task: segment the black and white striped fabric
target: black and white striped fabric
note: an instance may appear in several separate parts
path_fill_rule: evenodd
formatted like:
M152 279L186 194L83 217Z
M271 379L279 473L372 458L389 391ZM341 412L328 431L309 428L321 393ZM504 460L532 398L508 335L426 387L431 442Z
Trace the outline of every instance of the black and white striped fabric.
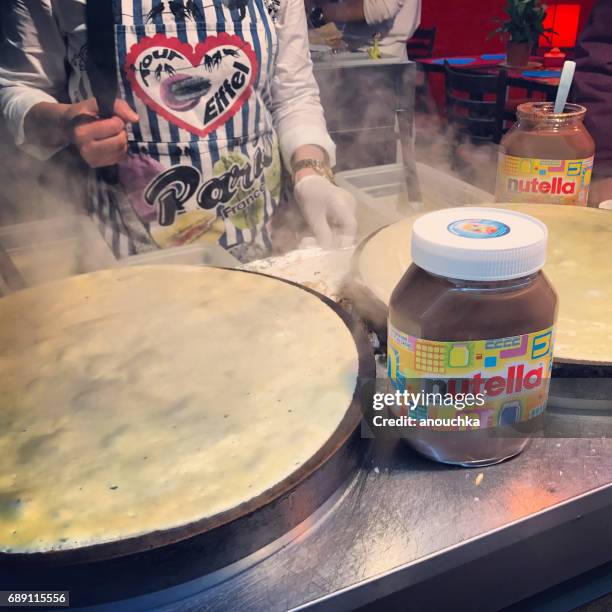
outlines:
M281 168L277 142L272 123L270 89L277 47L273 16L264 0L250 0L242 8L237 0L113 0L119 88L118 95L139 113L139 122L128 127L129 159L120 166L120 189L90 179L91 213L118 258L153 249L205 241L215 241L244 259L254 252L265 253L270 247L268 223L279 201Z

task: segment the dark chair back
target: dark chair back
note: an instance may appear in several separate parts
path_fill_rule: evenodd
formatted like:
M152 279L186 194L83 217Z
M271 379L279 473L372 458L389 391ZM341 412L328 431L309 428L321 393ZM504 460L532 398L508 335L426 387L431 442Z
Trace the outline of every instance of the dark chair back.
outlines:
M432 55L435 42L437 27L433 27L431 28L418 28L410 39L409 38L406 44L407 51L409 59L415 59L430 58Z
M445 61L445 79L446 109L449 122L456 127L459 132L469 136L475 143L489 141L499 143L503 134L507 88L507 73L502 70L497 74L489 74L466 70L455 70Z

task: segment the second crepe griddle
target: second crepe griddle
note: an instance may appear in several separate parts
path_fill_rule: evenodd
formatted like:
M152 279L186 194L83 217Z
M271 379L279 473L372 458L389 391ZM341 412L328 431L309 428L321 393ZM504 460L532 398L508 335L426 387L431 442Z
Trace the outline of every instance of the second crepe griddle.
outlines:
M583 364L601 366L612 366L612 319L610 315L612 300L612 214L608 211L556 205L499 205L498 206L532 215L546 223L549 230L548 258L544 270L559 295L559 311L554 355L556 363ZM382 229L364 240L355 254L353 265L353 291L359 294L355 302L358 310L378 326L385 320L389 298L395 286L411 262L410 251L410 236L413 222L419 216L414 216Z

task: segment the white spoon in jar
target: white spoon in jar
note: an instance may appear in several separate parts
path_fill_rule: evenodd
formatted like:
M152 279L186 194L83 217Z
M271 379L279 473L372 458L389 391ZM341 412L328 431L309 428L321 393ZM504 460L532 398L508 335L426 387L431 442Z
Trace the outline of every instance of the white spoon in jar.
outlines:
M575 72L576 64L574 61L565 61L563 67L554 106L554 113L558 114L564 111Z

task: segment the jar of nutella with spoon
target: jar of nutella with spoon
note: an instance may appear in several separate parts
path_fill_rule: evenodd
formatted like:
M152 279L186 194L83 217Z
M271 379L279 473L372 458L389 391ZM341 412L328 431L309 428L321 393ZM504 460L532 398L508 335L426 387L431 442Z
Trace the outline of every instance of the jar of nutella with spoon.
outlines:
M397 391L412 393L412 406L393 408L411 419L402 432L409 444L419 452L433 460L473 467L496 463L522 452L533 434L541 429L550 378L557 296L542 271L546 256L547 228L543 223L527 215L502 209L474 207L446 209L424 215L414 223L412 235L412 263L390 297L388 327L388 377Z
M496 201L503 202L568 204L586 206L595 150L594 141L583 123L587 108L576 104L566 104L563 113L555 113L553 102L532 102L519 105L517 109L518 121L501 140L496 185Z

